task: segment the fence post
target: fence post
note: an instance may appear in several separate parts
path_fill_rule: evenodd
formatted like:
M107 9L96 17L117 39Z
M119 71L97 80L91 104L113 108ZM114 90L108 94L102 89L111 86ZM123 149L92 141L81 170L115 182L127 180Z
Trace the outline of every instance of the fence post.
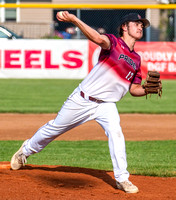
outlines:
M174 41L176 41L176 9L174 9Z
M1 21L2 23L5 22L5 8L3 7L0 8L1 10L0 14L1 12ZM5 4L5 1L3 0L1 2L2 5Z
M19 6L16 10L16 22L20 22L20 9ZM20 4L20 0L17 0L16 3L16 4Z
M146 31L146 40L147 42L151 41L151 26L147 28ZM146 11L146 17L150 22L151 18L151 9L148 8Z
M80 39L81 37L81 32L79 28L77 28L77 39ZM79 9L77 9L77 16L80 20L81 18L81 10Z

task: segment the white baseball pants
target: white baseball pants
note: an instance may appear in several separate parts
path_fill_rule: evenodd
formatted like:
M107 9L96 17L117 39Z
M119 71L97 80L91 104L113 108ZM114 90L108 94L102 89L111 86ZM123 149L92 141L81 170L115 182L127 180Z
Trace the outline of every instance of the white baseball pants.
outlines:
M110 154L112 161L115 179L120 182L127 181L129 177L129 173L127 170L127 166L125 146L125 142L123 134L121 128L119 115L115 103L106 103L106 102L98 104L98 103L87 100L80 96L80 92L78 87L68 98L58 113L57 117L53 120L52 120L47 123L37 131L31 139L29 139L26 145L23 149L23 153L27 156L31 156L29 155L40 152L41 150L57 137L62 134L71 129L83 123L93 119L97 121L103 128L108 138L108 142L109 146Z

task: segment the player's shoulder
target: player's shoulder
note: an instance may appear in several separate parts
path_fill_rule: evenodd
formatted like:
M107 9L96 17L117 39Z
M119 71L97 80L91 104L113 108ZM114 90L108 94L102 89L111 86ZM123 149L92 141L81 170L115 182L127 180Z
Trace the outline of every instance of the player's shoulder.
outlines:
M106 36L114 39L118 39L117 38L114 34L105 34L107 33L103 34L106 35Z
M117 44L117 37L115 35L111 34L105 34L109 39L112 45L113 44L115 47Z
M140 55L134 50L136 49L133 50L134 56L135 54L137 58L138 57L140 59L141 59Z

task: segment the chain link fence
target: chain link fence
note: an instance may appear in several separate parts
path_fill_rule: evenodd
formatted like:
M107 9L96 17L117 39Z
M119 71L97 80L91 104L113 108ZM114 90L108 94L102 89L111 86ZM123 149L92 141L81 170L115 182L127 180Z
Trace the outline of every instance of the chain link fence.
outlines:
M165 8L147 8L137 9L137 6L130 9L105 9L107 8L101 9L82 8L78 9L65 9L76 15L87 24L101 33L110 33L118 36L118 28L121 18L125 15L130 12L135 12L141 15L141 17L146 17L151 22L151 26L145 30L144 35L141 41L176 41L176 9L176 5L171 3L169 9ZM38 39L43 38L78 39L85 39L85 36L81 33L79 29L73 26L74 25L69 23L59 22L56 18L56 13L59 11L63 10L63 9L49 8L44 9L40 9L36 12L30 8L15 8L0 8L1 20L1 25L5 26L20 35L23 35L24 38L33 38ZM10 11L12 9L14 12L14 9L18 9L18 12L16 12L16 17L11 20L8 18L6 10ZM97 6L101 8L101 4ZM172 10L172 5L175 5ZM4 14L5 17L3 17L3 12Z
M143 38L140 40L145 41L176 41L176 30L175 20L176 12L174 9L170 10L166 9L144 10L135 9L131 10L119 10L115 9L109 10L104 10L69 10L69 12L76 15L87 24L101 33L111 33L118 36L118 27L123 16L131 12L135 12L141 15L141 17L146 17L151 21L151 26L145 30ZM53 14L54 26L54 35L58 36L65 39L85 39L85 36L80 32L78 28L74 27L73 24L58 22L55 16L57 12L62 10L54 10Z

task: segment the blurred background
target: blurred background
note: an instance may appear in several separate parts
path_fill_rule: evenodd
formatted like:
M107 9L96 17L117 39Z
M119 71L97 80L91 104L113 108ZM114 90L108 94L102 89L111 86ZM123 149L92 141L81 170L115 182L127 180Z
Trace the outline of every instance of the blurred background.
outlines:
M164 4L162 5L172 4L176 3L176 0L148 0L146 3L146 0L109 0L108 2L103 0L97 0L96 3L92 0L87 0L81 1L77 0L73 2L72 0L36 0L38 1L30 0L0 0L0 5L11 3L20 4L18 3L29 4L47 4L57 4L61 5L72 4L98 4L100 9L70 9L44 8L46 9L38 8L10 8L0 7L0 20L1 24L0 31L0 37L17 38L27 38L36 39L47 38L70 39L82 39L86 38L80 33L80 31L71 24L58 22L56 18L56 13L61 10L68 10L78 16L82 20L94 28L101 33L111 33L117 35L117 29L122 16L130 12L135 12L139 13L143 17L145 17L149 19L151 23L151 27L147 29L141 41L176 41L176 13L175 9L153 9L149 8L145 9L101 9L101 4L110 4L114 5L119 4L119 5L123 4L130 5L130 4L137 5L145 5L143 4L157 5ZM8 31L12 33L7 34Z

